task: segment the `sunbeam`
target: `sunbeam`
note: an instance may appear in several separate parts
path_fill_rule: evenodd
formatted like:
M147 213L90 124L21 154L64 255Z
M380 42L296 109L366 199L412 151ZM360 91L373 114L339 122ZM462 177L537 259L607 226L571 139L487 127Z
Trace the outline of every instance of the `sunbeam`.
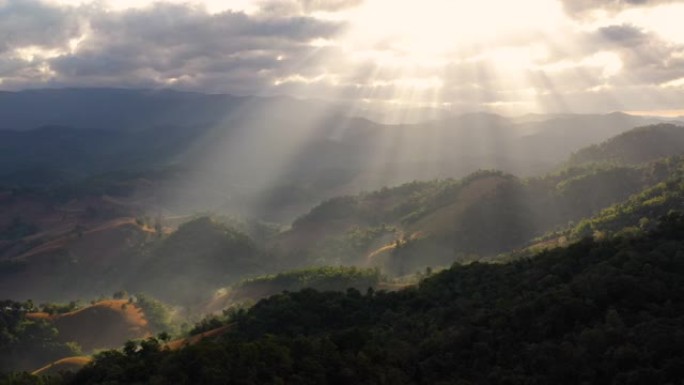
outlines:
M0 0L0 384L285 383L299 384L680 383L684 373L684 264L682 260L684 221L684 1L667 0Z

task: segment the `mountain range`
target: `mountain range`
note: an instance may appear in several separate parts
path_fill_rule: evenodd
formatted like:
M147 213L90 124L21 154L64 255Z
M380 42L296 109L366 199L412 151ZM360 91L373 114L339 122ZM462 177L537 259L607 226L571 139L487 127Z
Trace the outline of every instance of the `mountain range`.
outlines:
M84 190L92 179L104 174L127 172L143 178L153 172L156 180L163 173L164 190L150 205L166 214L183 215L203 209L287 222L322 200L339 195L367 191L417 180L462 177L479 169L497 169L521 176L539 175L550 170L580 148L600 142L634 127L662 122L660 118L637 117L619 113L604 115L538 115L533 117L510 118L484 113L467 114L418 124L379 124L351 114L340 105L288 98L252 98L167 91L100 89L59 89L3 92L0 98L0 186L49 189L70 184L80 185L72 189Z
M67 89L0 93L0 249L0 293L5 297L0 314L0 358L0 370L36 370L56 377L0 373L0 383L16 384L50 380L55 384L146 383L183 379L180 383L222 383L226 378L247 383L451 383L656 383L670 383L680 375L684 351L681 336L681 238L684 227L684 127L676 121L617 113L598 115L557 114L510 117L478 112L412 124L385 124L349 114L342 105L306 100L208 95L161 90ZM89 357L95 348L124 346ZM79 369L76 374L59 374L58 368ZM96 297L88 307L77 301Z

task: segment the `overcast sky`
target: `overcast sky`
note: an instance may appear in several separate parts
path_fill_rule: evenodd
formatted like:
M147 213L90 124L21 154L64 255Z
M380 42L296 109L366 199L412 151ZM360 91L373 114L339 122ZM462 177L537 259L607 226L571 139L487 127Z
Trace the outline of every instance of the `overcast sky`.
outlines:
M212 0L148 2L139 0L84 1L80 0L0 0L0 88L7 90L50 87L102 87L166 88L244 95L286 94L301 97L352 101L372 106L436 106L457 111L491 111L505 113L547 112L608 112L618 110L656 114L684 114L684 1L614 0L272 0Z

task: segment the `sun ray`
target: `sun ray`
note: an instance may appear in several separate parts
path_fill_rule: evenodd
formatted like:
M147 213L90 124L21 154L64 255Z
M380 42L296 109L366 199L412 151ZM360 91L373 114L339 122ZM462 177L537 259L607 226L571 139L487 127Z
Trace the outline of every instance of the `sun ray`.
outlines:
M338 13L315 13L306 15L344 22L344 26L337 35L314 39L296 53L274 52L278 65L267 73L271 80L255 91L256 96L295 95L322 101L320 111L307 111L295 130L288 132L288 145L280 144L278 134L264 124L262 117L281 117L286 122L285 101L258 105L247 102L227 118L227 123L259 128L236 134L230 133L217 142L224 143L220 154L207 154L206 168L233 163L246 156L252 170L260 175L260 180L252 182L261 189L273 188L287 183L292 170L305 166L321 171L330 165L301 165L302 154L319 146L341 143L356 130L365 129L360 121L331 122L331 114L370 117L380 122L398 124L391 129L379 125L373 139L377 149L365 162L363 171L354 177L350 185L368 190L417 178L461 176L439 164L444 158L456 159L465 164L471 155L480 159L488 158L487 167L507 167L510 159L524 158L518 149L506 145L495 119L486 116L464 123L444 118L470 112L521 115L528 112L583 112L591 102L583 99L601 100L601 107L626 108L626 98L615 92L615 83L638 81L625 72L626 58L619 50L607 46L590 52L571 40L597 29L567 18L557 1L525 0L515 3L498 0L484 0L476 4L458 0L427 0L423 2L396 2L388 0L372 0ZM267 147L259 150L269 153L271 161L269 165L258 165L258 159L246 149L261 140L261 136L273 136ZM240 121L235 115L250 115L249 121ZM676 81L667 87L680 87ZM425 135L414 135L420 129Z

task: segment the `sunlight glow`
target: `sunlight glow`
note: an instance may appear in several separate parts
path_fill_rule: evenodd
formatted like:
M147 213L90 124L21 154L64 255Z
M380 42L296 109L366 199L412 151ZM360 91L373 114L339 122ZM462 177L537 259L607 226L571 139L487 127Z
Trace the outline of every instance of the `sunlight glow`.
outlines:
M623 66L622 60L620 58L617 54L611 52L603 51L584 58L579 61L564 60L549 64L537 66L537 68L548 72L558 72L576 68L587 68L587 67L600 69L604 78L608 78L614 76L620 72Z
M533 67L537 62L545 60L549 55L545 47L537 45L533 46L495 48L486 52L472 59L474 61L487 61L498 64L496 65L504 70L512 70L517 71Z
M625 112L632 115L645 116L655 116L673 118L680 118L684 117L684 108L679 110L656 110L634 111L627 111Z
M272 83L276 86L278 86L289 83L298 83L309 84L322 82L326 81L332 84L336 84L337 82L334 77L327 74L323 74L313 77L308 77L297 74L277 79Z
M681 22L684 20L684 4L675 2L650 8L635 8L624 12L617 17L620 22L642 26L654 32L664 39L673 43L684 44L684 23Z
M436 77L431 77L427 78L404 78L393 80L377 80L372 82L371 85L373 87L381 87L390 86L407 87L415 89L426 89L439 88L443 86L443 81Z
M350 60L348 66L375 67L374 72L368 72L365 81L370 89L356 99L376 100L386 98L391 106L451 106L450 90L455 86L454 81L476 84L483 108L509 111L514 106L529 106L530 94L523 91L533 88L523 75L549 60L549 52L544 44L528 42L539 41L539 36L553 37L558 34L558 29L567 27L569 22L559 2L544 0L526 0L515 2L496 0L468 1L456 0L393 1L389 0L371 0L347 12L348 29L336 42ZM487 84L497 84L522 90L519 98L513 90L506 100L488 100ZM616 71L614 64L606 72Z
M236 61L252 57L263 66L253 71L262 82L251 93L258 95L289 94L305 98L318 98L364 104L362 100L392 107L392 115L400 107L449 106L455 110L500 112L543 112L545 108L560 109L571 108L566 98L576 98L575 105L586 105L577 95L581 93L614 101L622 99L617 94L622 86L652 82L648 67L636 71L634 63L662 56L664 67L675 68L684 57L684 2L618 4L587 6L588 17L577 18L565 8L561 0L420 0L366 0L330 7L324 1L222 0L42 0L68 6L101 7L106 13L151 8L156 4L167 3L190 7L190 12L213 14L226 11L246 13L256 23L280 20L334 23L334 32L304 34L301 41L293 40L291 47L304 47L300 50L270 49L272 45L226 54ZM61 50L46 51L33 46L16 49L16 56L35 65L61 54L74 54L90 32L86 16L80 26L86 30L82 37L70 40ZM160 86L191 87L202 84L201 80L148 70ZM662 98L677 99L673 95L684 87L678 73L669 78L662 76L651 88L663 92ZM636 42L614 42L602 35L602 28L631 31ZM628 44L641 44L638 49L626 49ZM227 85L225 92L235 92Z
M684 88L684 77L675 80L669 81L664 83L660 85L660 87L665 88Z
M509 34L512 39L519 33L547 31L557 26L562 17L562 12L559 3L543 0L524 0L515 2L496 0L465 1L461 0L436 0L410 1L375 0L367 2L351 15L352 33L348 37L353 44L362 44L366 42L372 44L385 43L397 48L402 48L418 55L429 55L442 54L477 44L485 44L505 39Z
M62 53L61 50L55 49L46 49L36 46L25 46L14 50L15 56L25 61L29 62L33 62L37 60L53 58L58 56Z

